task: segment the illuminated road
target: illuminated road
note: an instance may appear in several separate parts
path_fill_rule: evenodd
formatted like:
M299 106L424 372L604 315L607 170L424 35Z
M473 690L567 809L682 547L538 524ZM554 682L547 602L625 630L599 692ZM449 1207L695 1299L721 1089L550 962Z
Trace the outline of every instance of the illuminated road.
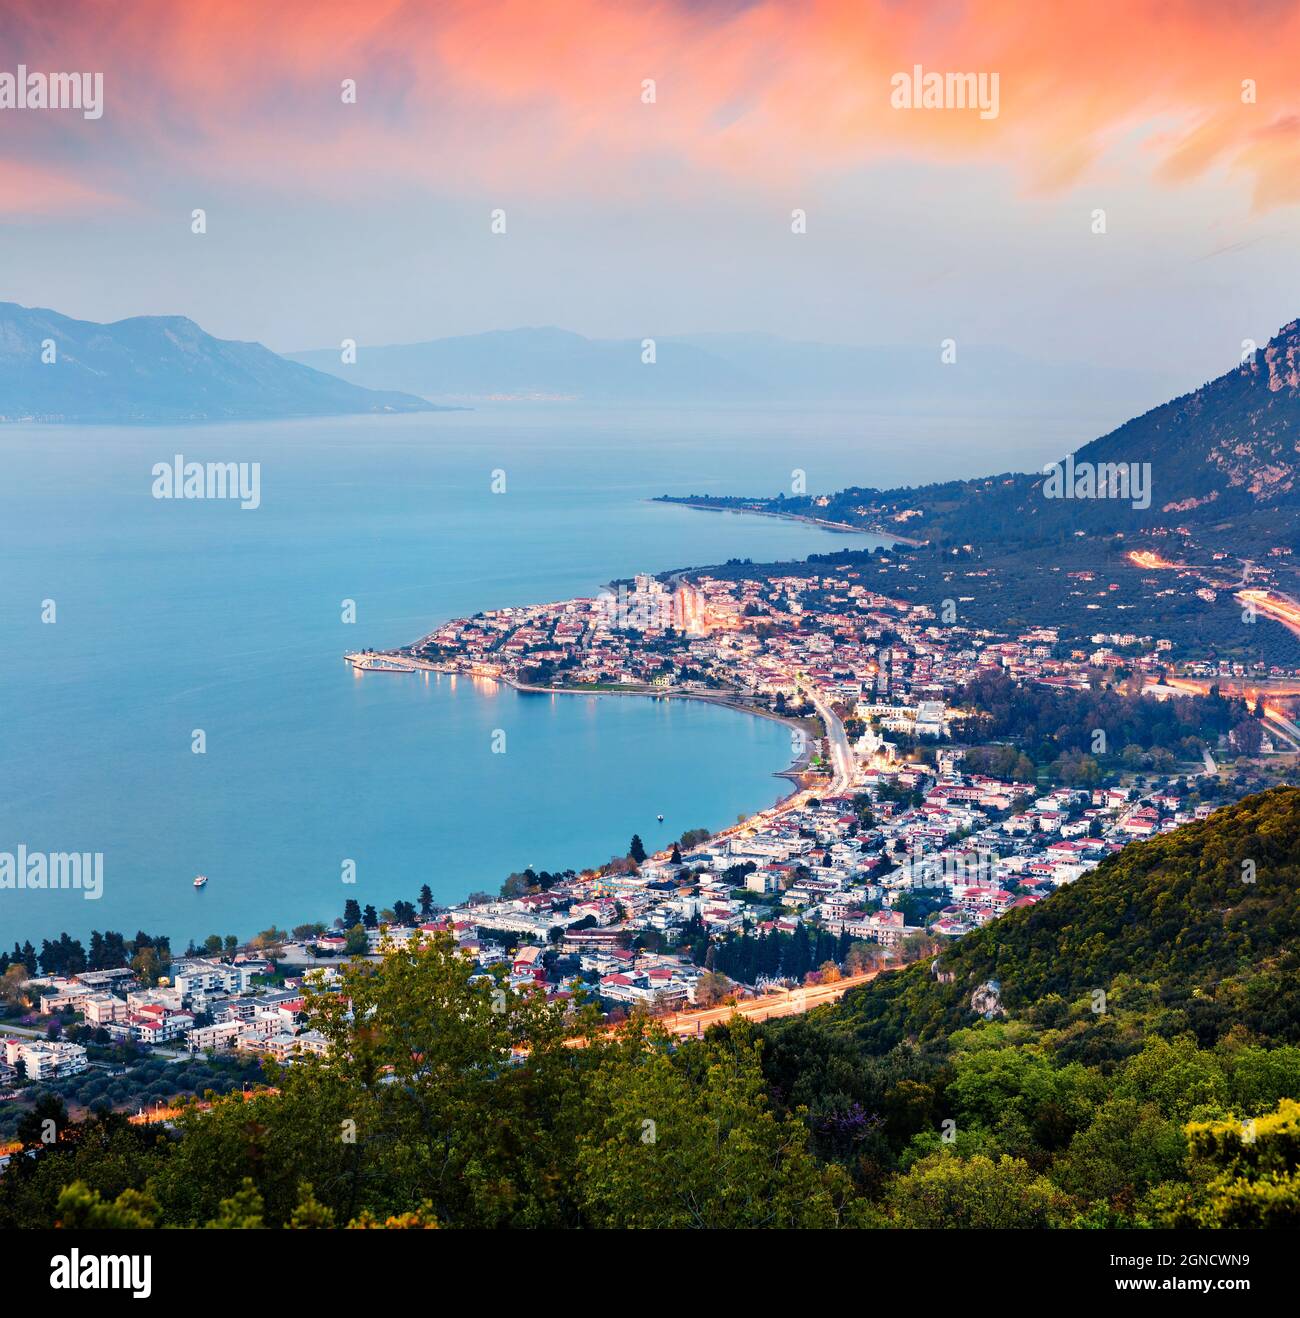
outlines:
M1300 636L1300 605L1289 598L1264 589L1249 588L1238 591L1236 597L1242 602L1253 606L1257 613L1279 622L1295 635Z
M1265 703L1263 720L1276 737L1286 741L1293 750L1300 750L1300 728L1280 710Z
M713 1025L727 1022L734 1015L757 1021L796 1015L837 1000L850 990L869 982L882 972L883 968L853 976L847 976L836 983L802 987L701 1011L683 1012L660 1018L657 1022L674 1035L685 1037L699 1035Z
M1235 679L1197 679L1166 677L1166 684L1180 690L1199 695L1207 694L1212 686L1217 685L1222 695L1240 695L1252 704L1263 705L1263 720L1276 741L1284 742L1291 750L1300 750L1300 726L1293 722L1284 710L1268 702L1267 696L1281 697L1300 695L1300 684L1279 680L1273 681L1245 682ZM1217 768L1207 749L1205 753L1206 771L1212 773L1217 772Z
M1190 694L1207 695L1212 687L1217 687L1222 696L1241 696L1253 704L1260 696L1280 698L1300 696L1300 682L1293 679L1247 679L1224 676L1217 676L1210 678L1191 678L1170 676L1165 679L1165 684Z
M796 682L800 690L809 698L825 726L833 776L827 795L843 795L851 789L855 774L855 762L847 734L841 721L813 685L798 676Z

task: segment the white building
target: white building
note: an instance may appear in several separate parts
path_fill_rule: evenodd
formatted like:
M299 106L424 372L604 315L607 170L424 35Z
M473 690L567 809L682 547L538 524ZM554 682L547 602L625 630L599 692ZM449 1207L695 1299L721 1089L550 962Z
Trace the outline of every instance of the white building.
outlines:
M172 985L179 990L183 998L200 997L216 993L237 994L247 991L253 976L253 970L245 965L231 965L216 960L182 960L173 964L170 975Z
M242 1021L232 1020L202 1027L196 1027L189 1030L186 1041L189 1047L195 1052L220 1051L234 1048L236 1040L245 1027Z
M26 1079L44 1081L72 1075L85 1070L87 1065L85 1048L74 1043L31 1040L10 1037L4 1040L5 1060L11 1068L21 1063Z

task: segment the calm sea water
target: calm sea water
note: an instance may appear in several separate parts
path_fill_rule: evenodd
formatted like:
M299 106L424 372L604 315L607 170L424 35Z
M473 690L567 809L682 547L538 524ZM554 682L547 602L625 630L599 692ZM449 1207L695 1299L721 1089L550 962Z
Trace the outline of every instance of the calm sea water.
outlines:
M945 421L941 445L925 424L838 414L504 408L418 417L168 429L3 427L0 436L0 850L104 852L104 896L0 890L0 942L107 928L169 933L176 947L211 933L249 935L268 925L334 919L348 896L382 908L428 884L442 901L497 886L512 869L582 867L624 851L633 831L654 845L695 826L719 826L780 796L790 737L782 725L686 701L534 696L446 677L355 675L340 657L345 649L406 643L452 615L597 591L610 578L738 557L793 558L864 541L795 523L669 508L646 502L657 492L775 492L802 468L810 489L927 480L1032 465L1079 439L1036 426L1031 436ZM259 461L262 505L153 499L151 466L177 453L192 461ZM490 493L495 469L505 471L506 494ZM356 862L356 884L342 883L343 860ZM343 601L355 600L357 623L342 623ZM506 754L491 753L495 730L506 732ZM205 733L206 754L192 753L193 730ZM44 600L54 601L57 622L41 622Z

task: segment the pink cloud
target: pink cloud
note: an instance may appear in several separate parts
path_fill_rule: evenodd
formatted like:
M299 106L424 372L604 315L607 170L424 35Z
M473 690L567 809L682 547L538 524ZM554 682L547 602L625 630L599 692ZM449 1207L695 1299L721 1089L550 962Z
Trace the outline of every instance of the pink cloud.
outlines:
M888 156L985 162L1009 170L1027 191L1052 191L1084 178L1121 137L1142 134L1150 178L1175 186L1220 168L1261 208L1297 202L1300 5L1268 2L1235 11L1231 22L1204 0L1098 0L1087 6L1026 6L1022 0L983 0L926 6L883 0L817 0L713 6L666 2L626 7L590 0L543 5L527 0L427 4L341 0L194 0L184 5L138 0L129 6L75 3L52 10L33 0L9 8L6 49L33 67L105 69L107 109L99 125L61 119L56 133L19 121L0 146L8 165L59 171L97 192L130 193L134 177L200 177L333 197L390 187L634 197L647 186L699 194L718 184L780 189ZM889 105L890 76L917 63L936 71L998 73L1001 114L991 121L963 111L899 111ZM345 77L358 80L358 104L343 105L338 88ZM656 80L656 102L641 103L642 79ZM1257 85L1257 103L1242 102L1242 81Z

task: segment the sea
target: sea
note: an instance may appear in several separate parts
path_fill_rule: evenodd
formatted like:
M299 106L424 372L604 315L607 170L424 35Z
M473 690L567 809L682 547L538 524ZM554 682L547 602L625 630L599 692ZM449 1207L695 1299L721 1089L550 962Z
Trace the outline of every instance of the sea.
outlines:
M339 917L348 898L383 909L428 887L442 904L497 888L513 870L583 868L625 853L634 832L652 849L695 827L717 828L784 795L791 734L783 724L687 700L531 694L453 676L354 674L343 652L409 643L446 619L486 609L594 594L614 578L733 559L782 560L880 541L793 521L654 504L658 493L758 494L914 483L1037 466L1092 436L1078 420L892 417L827 408L611 409L559 403L503 402L424 415L177 427L0 426L0 857L69 852L102 857L102 892L0 888L0 946L109 929L170 936L175 951L210 934L239 936ZM155 465L185 462L257 463L259 503L155 497Z

